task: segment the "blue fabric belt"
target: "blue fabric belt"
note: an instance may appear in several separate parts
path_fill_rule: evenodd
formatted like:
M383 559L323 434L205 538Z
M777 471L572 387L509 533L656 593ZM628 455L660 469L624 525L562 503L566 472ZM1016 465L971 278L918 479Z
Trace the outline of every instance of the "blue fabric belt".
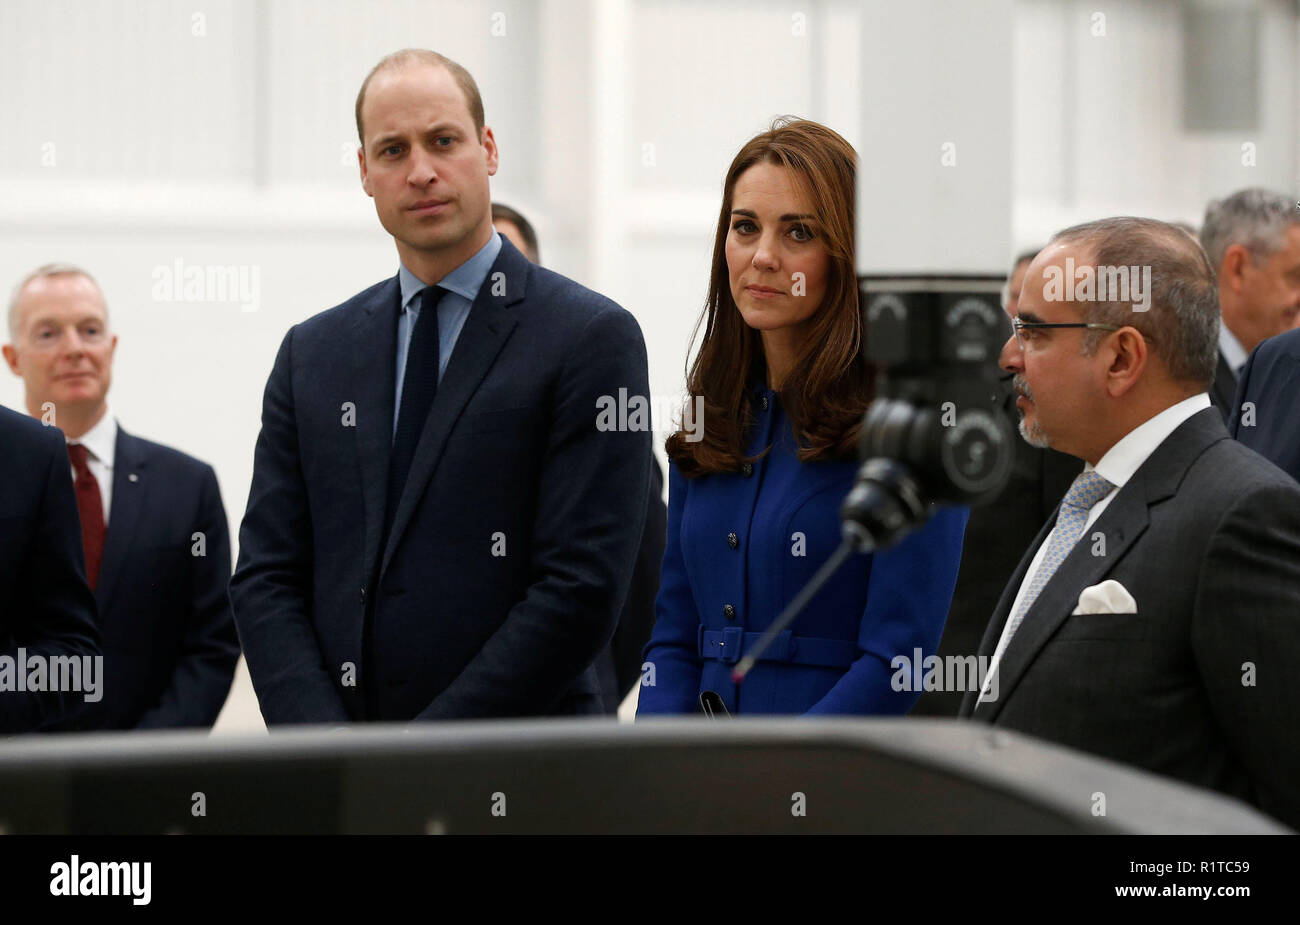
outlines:
M801 665L846 668L858 659L861 653L856 642L840 639L794 636L788 628L780 633L758 661ZM739 661L743 651L747 652L754 647L763 634L755 632L743 632L742 627L728 627L721 630L708 630L701 625L699 632L698 649L700 657L717 659L730 665Z

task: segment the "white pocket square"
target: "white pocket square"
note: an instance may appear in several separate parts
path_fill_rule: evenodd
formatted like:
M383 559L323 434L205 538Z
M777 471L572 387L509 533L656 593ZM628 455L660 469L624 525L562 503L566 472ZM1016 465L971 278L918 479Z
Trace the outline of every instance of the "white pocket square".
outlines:
M1118 613L1137 613L1136 601L1123 585L1114 580L1107 580L1099 584L1088 587L1081 592L1077 606L1071 615Z

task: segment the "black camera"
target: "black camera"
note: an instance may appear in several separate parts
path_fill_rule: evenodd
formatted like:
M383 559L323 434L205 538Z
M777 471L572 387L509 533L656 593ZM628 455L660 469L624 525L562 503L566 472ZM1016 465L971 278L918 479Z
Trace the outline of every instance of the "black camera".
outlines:
M732 680L739 684L782 629L786 628L851 554L887 548L927 521L935 504L973 505L993 500L1006 484L1013 464L1015 435L1004 409L1006 387L996 361L1012 329L1001 304L1002 276L915 275L858 277L865 335L864 358L877 372L875 396L864 417L859 436L859 456L863 460L853 487L840 507L843 541L737 665Z
M1006 484L1012 466L1015 435L1002 408L1005 396L997 359L1012 329L1000 302L1004 277L981 275L859 276L865 359L877 370L876 396L865 415L858 442L862 463L855 484L840 509L845 531L862 552L887 547L927 520L933 504L975 505L992 500Z

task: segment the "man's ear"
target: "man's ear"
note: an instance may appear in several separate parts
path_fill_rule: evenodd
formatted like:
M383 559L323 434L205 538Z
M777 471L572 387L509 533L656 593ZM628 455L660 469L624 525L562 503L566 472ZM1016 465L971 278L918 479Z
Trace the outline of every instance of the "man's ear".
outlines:
M21 377L21 374L18 363L18 355L16 349L10 344L5 344L1 349L6 362L13 374Z
M490 127L485 126L481 131L481 145L486 149L487 169L489 176L494 176L498 169L499 159L499 154L495 138Z
M367 167L364 150L363 146L359 146L357 152L360 176L363 189L367 194L373 198L373 193L369 183Z
M1252 260L1248 250L1242 244L1231 244L1225 252L1219 274L1220 283L1225 283L1235 292L1240 291L1244 283L1243 276L1247 263Z
M1145 339L1137 329L1131 326L1125 326L1111 336L1109 348L1114 354L1107 372L1107 387L1111 397L1119 398L1135 387L1142 377L1149 360L1149 350Z

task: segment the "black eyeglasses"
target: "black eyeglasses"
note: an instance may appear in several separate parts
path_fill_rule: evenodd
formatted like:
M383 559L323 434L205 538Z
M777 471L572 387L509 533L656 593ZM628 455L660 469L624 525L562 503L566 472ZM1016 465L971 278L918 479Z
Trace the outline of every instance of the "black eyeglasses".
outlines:
M1017 343L1023 353L1024 347L1023 331L1030 331L1039 329L1058 328L1078 328L1111 331L1111 332L1120 330L1120 326L1102 323L1085 323L1081 322L1067 323L1035 322L1024 322L1018 316L1011 319Z

